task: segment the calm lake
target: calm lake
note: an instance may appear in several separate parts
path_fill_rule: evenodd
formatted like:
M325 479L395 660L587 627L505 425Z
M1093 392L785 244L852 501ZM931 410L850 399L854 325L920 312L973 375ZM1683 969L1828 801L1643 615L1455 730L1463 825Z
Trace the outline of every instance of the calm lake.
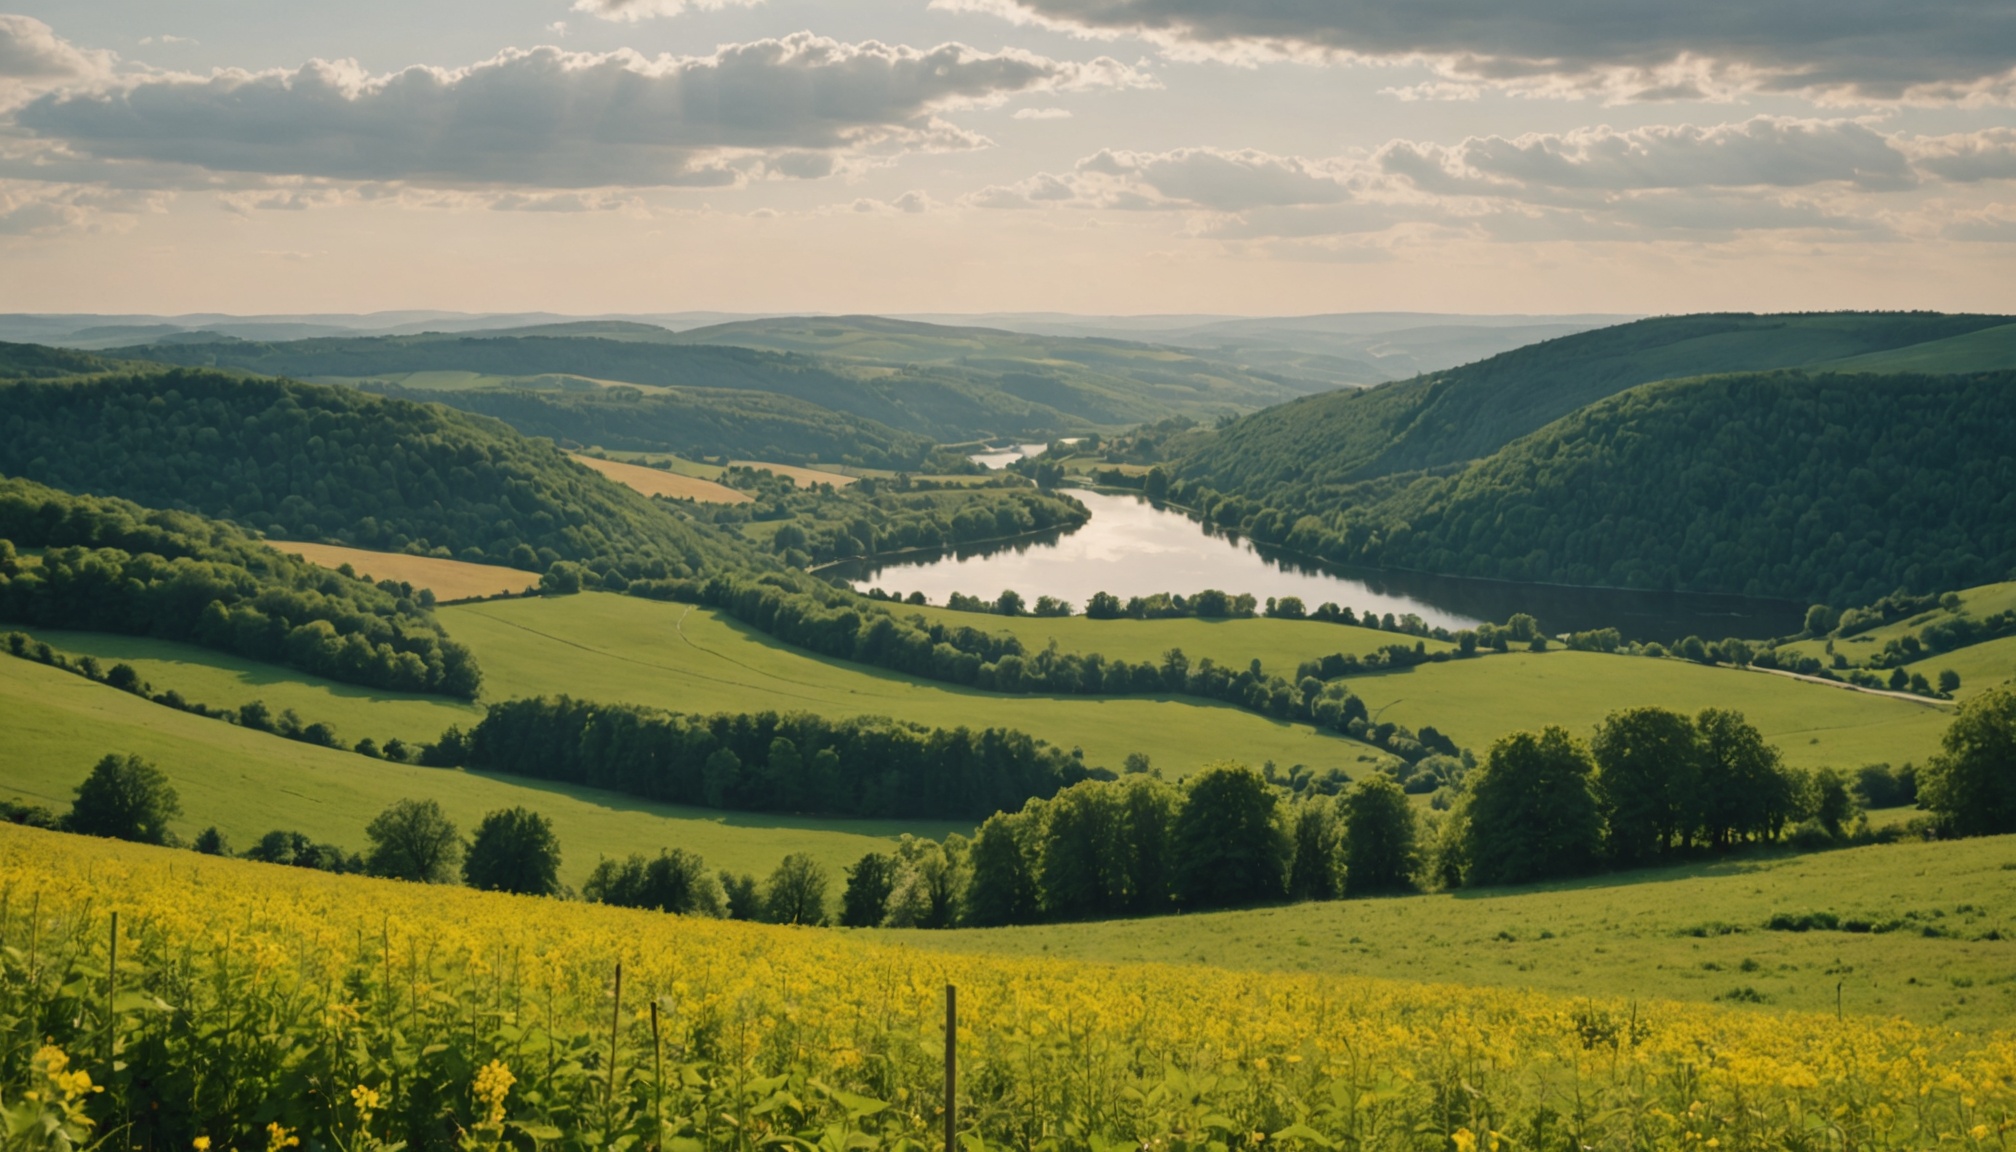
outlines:
M919 592L941 606L954 591L989 599L1010 588L1032 602L1041 594L1061 597L1080 609L1094 592L1104 591L1123 598L1165 592L1188 594L1208 588L1267 597L1298 596L1311 607L1329 600L1363 613L1414 613L1431 623L1457 629L1486 620L1502 622L1518 611L1534 614L1551 633L1615 626L1629 639L1669 642L1688 635L1758 639L1798 632L1803 620L1804 605L1743 597L1573 588L1346 568L1302 562L1226 534L1212 532L1182 513L1158 507L1140 497L1071 491L1092 513L1091 521L1078 529L1003 545L926 554L894 561L837 565L825 573L862 591L876 586L888 592Z

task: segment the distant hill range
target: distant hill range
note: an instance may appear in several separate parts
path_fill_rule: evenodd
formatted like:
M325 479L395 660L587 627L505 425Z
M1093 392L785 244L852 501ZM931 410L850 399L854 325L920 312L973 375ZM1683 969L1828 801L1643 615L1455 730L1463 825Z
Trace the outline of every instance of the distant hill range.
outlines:
M1914 313L1724 314L1651 319L1542 342L1459 368L1359 391L1311 396L1237 420L1167 467L1172 496L1256 537L1333 560L1513 579L1858 601L1906 585L1921 591L2005 578L2016 559L2016 376L2016 317Z

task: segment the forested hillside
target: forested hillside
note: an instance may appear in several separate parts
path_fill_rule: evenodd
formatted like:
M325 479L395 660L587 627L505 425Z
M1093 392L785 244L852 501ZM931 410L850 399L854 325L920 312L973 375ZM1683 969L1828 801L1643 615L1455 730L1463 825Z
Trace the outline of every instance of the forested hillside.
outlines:
M553 447L485 418L336 387L230 377L210 372L178 371L71 384L24 382L0 387L0 471L74 491L110 495L229 519L280 538L335 541L367 548L414 551L541 570L557 559L612 561L645 576L686 575L736 547L671 511L580 466Z
M1209 445L1176 465L1176 476L1299 514L1335 505L1340 486L1387 475L1447 467L1483 457L1579 408L1642 383L1714 373L1798 367L1940 340L2010 323L2009 317L1909 313L1840 313L1800 315L1711 314L1649 319L1530 345L1463 367L1361 391L1326 393L1244 417L1224 429Z
M1339 488L1334 505L1271 507L1179 480L1171 493L1224 523L1327 559L1514 580L1731 592L1855 605L1901 586L1918 590L1962 587L2004 578L2016 564L2016 372L1958 377L1783 373L1720 376L1647 385L1592 404L1454 475Z
M497 418L528 435L622 451L669 452L693 458L722 456L782 463L839 463L862 467L912 471L943 466L933 460L934 441L916 433L896 430L876 421L775 393L721 389L667 389L599 388L593 391L536 391L512 386L444 391L377 384L368 390L415 401L437 403Z
M403 586L371 584L282 555L231 526L184 513L150 510L122 500L74 495L19 479L0 479L0 619L50 627L104 631L193 642L213 649L288 665L338 680L406 691L475 697L481 675L466 648L452 642ZM16 546L40 551L30 562L17 558Z
M722 389L780 394L948 443L995 436L1032 436L1160 419L1182 411L1217 413L1279 401L1295 394L1293 389L1269 386L1261 392L1223 390L1211 381L1189 380L1166 396L1135 381L1098 379L1027 364L978 370L951 364L859 363L791 353L709 345L686 346L637 340L565 336L428 336L304 340L272 344L240 341L160 344L122 350L120 355L188 366L235 368L270 375L350 382L400 382L415 372L461 372L502 379L568 373L593 380L659 387Z
M66 348L49 347L35 344L0 343L0 379L44 379L109 373L120 366L99 356Z

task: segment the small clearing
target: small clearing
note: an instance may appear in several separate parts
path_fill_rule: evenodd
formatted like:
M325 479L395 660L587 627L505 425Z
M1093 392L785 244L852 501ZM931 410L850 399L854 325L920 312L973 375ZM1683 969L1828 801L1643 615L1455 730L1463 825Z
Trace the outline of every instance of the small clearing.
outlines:
M709 503L733 504L750 502L753 498L748 494L713 481L685 475L675 472L577 454L575 460L607 478L647 496L660 496Z
M335 570L348 563L358 576L375 581L393 580L432 590L439 602L451 602L525 591L537 585L537 575L514 569L441 558L365 550L344 546L286 541L268 541L269 546L285 554L298 555L312 563Z
M768 471L778 476L790 479L794 484L807 487L822 483L832 484L836 489L855 483L856 477L839 473L810 468L757 461L733 460L729 466Z

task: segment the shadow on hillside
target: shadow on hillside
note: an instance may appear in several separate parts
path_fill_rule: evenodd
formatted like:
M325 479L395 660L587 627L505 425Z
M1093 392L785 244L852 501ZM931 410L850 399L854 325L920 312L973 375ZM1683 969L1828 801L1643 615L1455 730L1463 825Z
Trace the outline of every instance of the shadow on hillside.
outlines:
M1515 886L1455 889L1449 894L1458 900L1477 900L1545 893L1566 893L1670 882L1675 880L1721 878L1757 873L1812 855L1785 848L1748 851L1735 856L1699 860L1661 867L1595 874Z
M727 827L752 829L837 832L877 838L891 838L905 833L939 840L952 832L971 833L975 822L873 818L719 810L710 808L663 803L612 791L502 773L455 769L469 776L562 797L604 812L627 812L663 818L708 822Z

